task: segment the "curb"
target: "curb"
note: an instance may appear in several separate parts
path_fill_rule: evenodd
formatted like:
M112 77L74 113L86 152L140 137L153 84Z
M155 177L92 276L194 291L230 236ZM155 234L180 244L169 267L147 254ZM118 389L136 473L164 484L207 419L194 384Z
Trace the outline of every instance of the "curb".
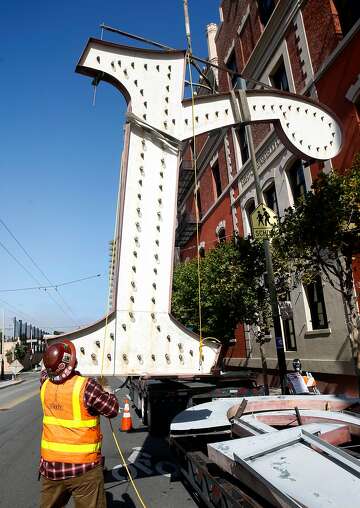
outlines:
M20 384L24 382L24 379L20 379L20 380L8 382L5 381L1 382L0 380L0 390L2 389L6 389L6 388Z

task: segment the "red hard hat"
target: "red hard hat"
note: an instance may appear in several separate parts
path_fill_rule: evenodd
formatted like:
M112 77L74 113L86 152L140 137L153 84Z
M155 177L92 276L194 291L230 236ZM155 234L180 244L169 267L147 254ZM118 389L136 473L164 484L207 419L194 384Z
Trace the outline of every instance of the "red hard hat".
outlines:
M76 351L73 343L67 340L62 341L48 346L43 355L43 362L50 380L55 383L62 383L71 375L76 365Z

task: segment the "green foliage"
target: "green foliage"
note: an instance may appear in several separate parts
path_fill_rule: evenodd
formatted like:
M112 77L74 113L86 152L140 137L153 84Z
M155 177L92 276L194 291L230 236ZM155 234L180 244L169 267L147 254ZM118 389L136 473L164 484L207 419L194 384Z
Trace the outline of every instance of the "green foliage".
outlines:
M263 275L265 271L265 263L263 249L261 245L248 239L236 238L236 240L220 244L215 248L209 251L199 263L201 286L201 308L203 337L212 336L225 341L233 338L236 325L240 322L258 324L262 327L267 325L270 312L268 293L263 283ZM174 270L172 305L172 313L181 323L199 333L198 262L195 258L187 263L179 264Z
M355 158L352 168L343 174L335 172L328 174L321 173L312 186L312 191L308 192L295 208L285 209L285 215L273 234L273 245L277 262L294 275L295 283L301 281L307 283L313 280L316 275L322 273L327 277L330 284L340 291L345 293L352 288L352 258L359 250L360 212L360 156Z
M14 355L15 359L19 360L19 361L23 360L26 355L27 351L27 349L26 345L19 343L17 343L14 350Z
M14 358L13 357L13 352L12 350L8 350L5 354L6 358L8 363L10 364L12 363Z

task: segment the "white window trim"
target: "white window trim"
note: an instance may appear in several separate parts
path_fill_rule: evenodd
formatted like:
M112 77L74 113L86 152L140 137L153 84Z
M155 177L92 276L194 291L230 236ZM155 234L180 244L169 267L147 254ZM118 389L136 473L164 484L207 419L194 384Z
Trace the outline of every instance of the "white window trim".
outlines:
M252 234L250 222L250 217L247 211L249 205L251 201L253 201L255 205L255 209L256 207L256 200L254 195L250 195L246 201L245 202L243 207L241 207L243 220L244 229L246 233L245 237Z
M284 170L289 204L293 208L295 204L290 182L289 173L290 170L293 165L298 159L297 157L292 157L288 160ZM311 191L312 179L310 170L310 166L304 166L303 162L302 162L305 181L306 188L306 192Z
M261 77L260 81L266 82L271 86L271 81L270 77L272 73L276 67L281 57L283 60L289 86L289 91L295 93L295 86L294 79L291 67L290 59L287 45L285 39L281 44L266 67Z
M226 233L226 222L227 221L223 220L219 222L215 230L216 236L219 237L219 232L220 234L221 229L224 229Z
M239 37L241 33L244 28L248 18L250 15L250 4L249 6L248 4L247 9L241 20L239 25L237 29L237 34Z

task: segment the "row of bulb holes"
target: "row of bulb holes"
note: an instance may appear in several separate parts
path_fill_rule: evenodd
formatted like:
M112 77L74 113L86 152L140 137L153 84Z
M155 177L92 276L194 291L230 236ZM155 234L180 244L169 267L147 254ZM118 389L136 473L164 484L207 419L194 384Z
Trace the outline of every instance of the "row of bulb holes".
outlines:
M199 116L195 116L195 122L199 124ZM228 115L229 111L228 109L224 109L225 115ZM215 111L215 115L218 119L219 115L219 111ZM332 130L332 122L328 122L328 126ZM189 119L185 119L184 121L187 126L189 123ZM333 130L331 134L334 139L336 133ZM209 120L209 114L205 113L206 120ZM263 104L261 109L265 110L267 106ZM314 111L312 116L316 117L317 113L318 112ZM271 104L271 110L274 111L275 106ZM330 140L328 144L333 145L333 140ZM301 107L296 107L297 111L300 112ZM282 112L284 118L286 118L286 112ZM301 145L304 141L300 138L299 142ZM324 150L327 150L328 146L324 144ZM325 116L321 116L321 121L324 121ZM290 128L290 123L286 123L287 128ZM308 112L308 108L304 109L306 115ZM253 105L253 110L256 111L256 105ZM295 131L292 135L293 139L295 139ZM279 105L279 109L282 109L283 105ZM291 110L291 105L289 105L287 109ZM319 151L321 147L316 147L317 151ZM311 145L308 145L308 148L311 149Z
M332 122L328 122L328 128L332 131L331 133L332 138L334 138L336 133L332 130L333 124ZM299 114L301 111L300 106L296 106L296 110ZM305 115L309 113L309 108L304 108ZM316 111L312 111L313 117L316 117L318 112ZM273 112L275 109L275 105L270 105L270 108ZM282 111L282 115L286 120L286 111ZM292 106L291 104L286 107L291 112ZM288 121L285 126L289 129L290 128L290 124ZM323 114L320 118L323 123L325 117ZM277 106L281 110L283 109L283 105L281 104ZM261 109L265 110L267 106L263 104ZM327 145L324 145L323 148L326 151L328 147ZM303 139L300 139L299 142L302 146L303 142ZM333 140L330 140L328 144L333 145ZM295 132L292 133L292 138L295 139ZM316 149L318 152L321 148L317 145ZM310 150L312 145L310 143L307 148ZM256 105L253 105L253 110L256 111Z
M169 102L169 96L170 86L166 84L166 90L167 94L165 97L165 103L168 104ZM172 66L168 64L168 69L167 76L168 80L171 80L171 76ZM116 66L115 61L111 61L111 66L115 73L116 71ZM142 103L146 111L149 103L148 102L146 100ZM164 114L168 117L169 111L165 104ZM121 60L117 60L117 64L119 68L122 68L122 64ZM126 77L128 77L128 72L126 68L123 68L123 72ZM147 114L145 111L142 116L145 121L147 120ZM131 62L130 65L132 69L135 69L135 62ZM166 130L168 127L168 123L166 120L163 123ZM160 66L158 63L155 67L158 72L160 72ZM173 117L171 121L174 126L176 123L176 119ZM144 98L144 89L140 89L140 93ZM99 56L95 57L100 65L101 60ZM135 86L138 87L138 81L136 78L134 81ZM148 71L148 64L144 64L144 69Z
M167 353L164 355L167 363L170 364L171 362L170 355ZM128 364L128 358L127 354L124 353L122 356L123 361ZM138 354L137 358L141 365L144 361L142 355ZM179 359L182 364L184 363L184 358L183 354L179 354ZM151 360L156 361L156 357L154 353L151 356ZM194 355L193 350L189 350L190 357ZM202 360L203 362L205 358L204 355L201 355Z
M210 115L208 114L210 113L205 113L205 115L204 115L206 120L209 120ZM198 123L200 122L199 116L195 116L195 122ZM189 120L187 117L184 121L185 125L189 125ZM219 111L215 111L215 113L214 113L216 118L219 118ZM226 117L229 113L229 110L227 108L224 110Z
M99 340L97 340L96 342L95 340L95 344L99 349L101 345L101 344ZM84 347L80 347L80 350L81 354L85 355L85 349ZM97 358L95 353L93 353L92 352L91 357L94 362L96 359ZM110 336L111 340L115 340L113 339L115 338L113 333L110 333ZM111 362L111 355L109 352L107 355L107 357Z
M171 363L170 356L169 354L165 354L165 358L168 364ZM180 353L183 353L183 347L182 343L178 343L178 346ZM142 356L138 353L137 358L142 365L143 361ZM183 354L179 354L179 359L182 364L184 360L183 355ZM91 357L94 362L97 358L95 353L92 353ZM123 359L126 363L128 360L127 355L123 353ZM80 351L83 354L85 354L85 348L81 346ZM100 341L95 341L96 346L100 348ZM156 361L156 358L154 354L152 354L151 357L153 361ZM189 353L191 357L194 354L192 349L191 350L190 348ZM109 352L106 357L111 361L111 355ZM170 335L167 335L167 340L171 343L171 339ZM114 340L114 334L110 334L111 339ZM160 330L160 326L158 324L157 328L159 332ZM204 360L204 355L202 355L202 360Z
M140 155L144 161L146 148L146 143L144 139L142 139L142 151ZM140 247L138 235L134 237L135 248ZM145 176L144 167L140 165L139 169L141 177ZM136 222L135 226L138 232L142 231L140 222ZM142 216L140 206L137 206L136 210L139 218ZM136 289L136 285L135 281L131 281L131 285L134 291ZM142 177L138 181L139 188L141 188L143 184ZM135 299L133 295L130 295L130 301L135 304ZM162 207L162 199L161 196L158 200L158 205ZM159 262L159 255L155 253L154 257L157 262ZM161 214L160 210L157 212L158 220L161 220ZM133 312L129 312L129 315L132 320L134 320L134 316ZM162 167L165 167L165 161L163 157L161 160ZM155 291L157 288L156 282L153 282L152 286ZM159 189L161 193L163 190L163 185L159 183ZM140 202L142 196L140 191L137 196ZM137 259L137 252L135 249L133 252L135 259ZM159 247L159 239L156 239L155 242L156 246ZM136 273L136 265L133 265L132 268L133 272ZM156 228L159 233L161 229L160 225L157 225ZM154 295L151 300L154 305L156 302ZM160 177L163 178L164 174L162 169L160 172ZM155 266L153 270L156 276L158 272ZM125 331L126 329L126 324L123 322L122 326Z

